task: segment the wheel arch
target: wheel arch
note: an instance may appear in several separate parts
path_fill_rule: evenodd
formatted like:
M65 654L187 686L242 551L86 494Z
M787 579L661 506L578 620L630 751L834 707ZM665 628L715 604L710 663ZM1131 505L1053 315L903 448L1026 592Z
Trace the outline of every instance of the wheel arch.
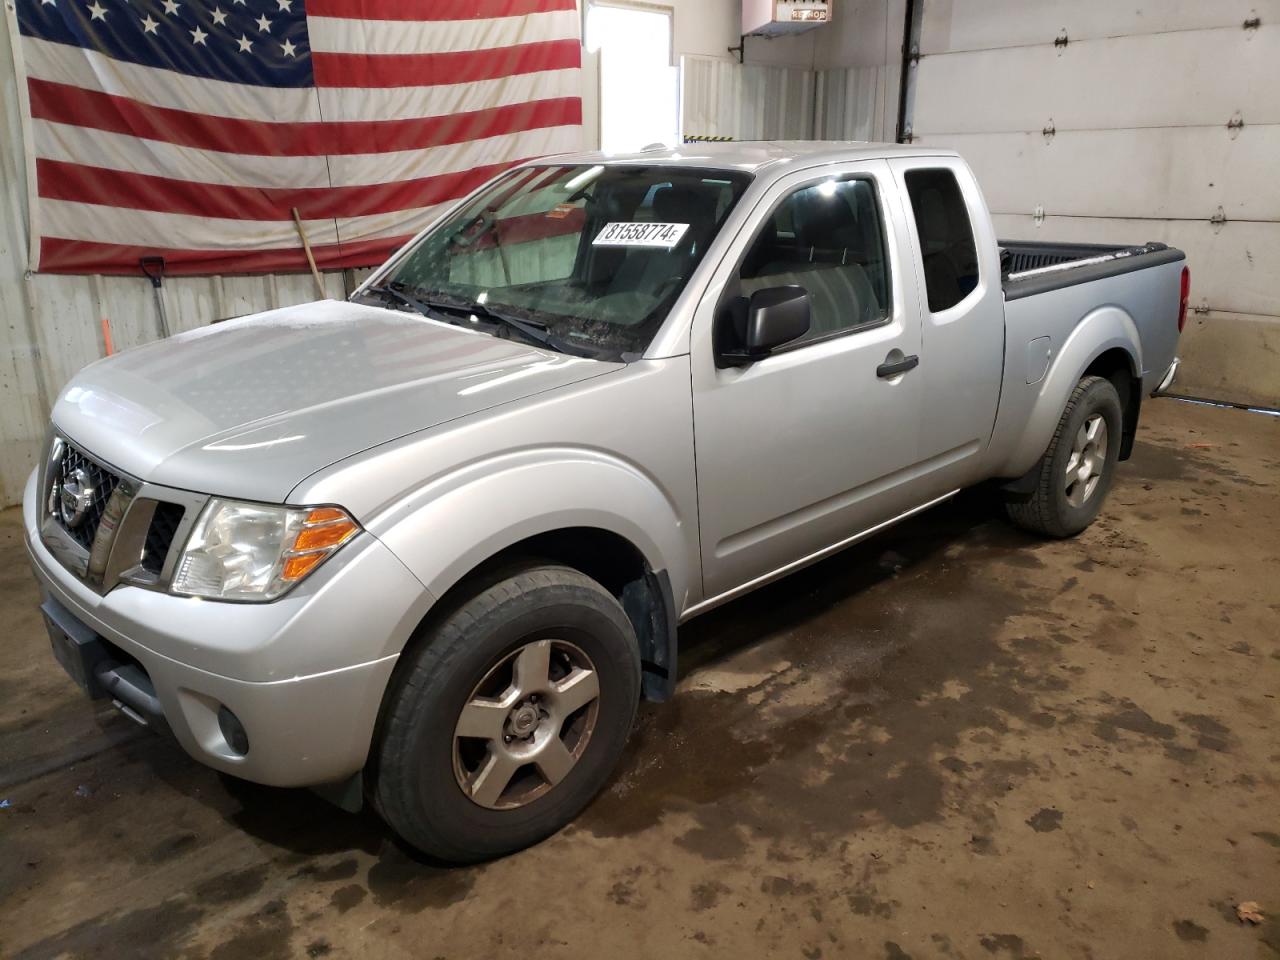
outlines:
M1081 374L1080 379L1089 376L1099 376L1110 381L1115 388L1120 399L1123 416L1123 426L1121 443L1119 451L1119 461L1127 460L1131 455L1136 436L1142 398L1142 379L1134 357L1128 350L1117 346L1105 350L1092 360Z
M618 599L635 627L645 671L644 693L649 699L666 699L675 680L676 621L690 589L693 565L686 533L692 528L659 483L637 466L598 449L560 448L524 451L467 465L390 507L370 523L370 528L424 585L432 600L425 623L463 589L471 589L476 579L519 560L538 559L565 564L598 581ZM421 624L411 636L422 635Z
M1120 395L1125 416L1120 459L1126 459L1131 451L1140 409L1142 357L1140 336L1132 317L1120 307L1113 304L1096 308L1080 320L1058 350L1024 419L1016 440L994 476L1017 479L1007 486L1015 492L1029 470L1033 471L1049 443L1074 388L1084 376L1097 375L1112 381Z
M519 569L541 562L565 565L600 583L619 602L635 630L643 673L642 694L651 701L668 700L676 683L677 629L678 614L667 569L655 570L642 550L619 533L602 527L574 526L551 529L516 540L489 555L455 578L426 613L414 633L415 638L430 631L432 624L442 619L479 590Z

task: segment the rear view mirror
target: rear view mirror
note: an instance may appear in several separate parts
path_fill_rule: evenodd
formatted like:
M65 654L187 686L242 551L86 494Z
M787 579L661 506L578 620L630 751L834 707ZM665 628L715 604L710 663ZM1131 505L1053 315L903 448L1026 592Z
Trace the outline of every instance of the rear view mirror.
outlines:
M743 365L766 357L774 350L801 337L809 331L811 320L810 302L806 289L798 285L787 285L761 289L752 294L747 304L745 326L739 339L741 346L737 349L724 351L721 355L721 362L726 365Z

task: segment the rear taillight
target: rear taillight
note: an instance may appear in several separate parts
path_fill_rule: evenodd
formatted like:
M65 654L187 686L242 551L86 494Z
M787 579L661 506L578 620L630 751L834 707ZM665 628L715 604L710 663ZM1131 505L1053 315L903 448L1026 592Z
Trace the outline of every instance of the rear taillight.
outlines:
M1179 334L1183 331L1185 326L1188 308L1190 291L1190 272L1188 266L1184 266L1181 272L1180 289L1180 302L1177 323Z

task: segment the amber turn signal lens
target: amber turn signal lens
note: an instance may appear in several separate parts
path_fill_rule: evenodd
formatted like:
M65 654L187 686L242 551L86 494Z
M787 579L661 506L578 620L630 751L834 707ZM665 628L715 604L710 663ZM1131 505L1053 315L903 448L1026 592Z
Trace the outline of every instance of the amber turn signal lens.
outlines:
M319 507L310 511L305 521L308 525L327 523L340 520L345 520L349 522L350 519L344 511L335 507Z
M342 543L356 532L358 528L354 521L344 518L314 526L307 525L297 534L292 550L298 552L330 548Z
M286 554L280 576L283 581L295 582L301 579L359 531L359 525L339 507L318 507L309 511Z
M295 581L301 578L328 556L327 551L317 551L317 552L290 557L286 559L281 576L284 581Z

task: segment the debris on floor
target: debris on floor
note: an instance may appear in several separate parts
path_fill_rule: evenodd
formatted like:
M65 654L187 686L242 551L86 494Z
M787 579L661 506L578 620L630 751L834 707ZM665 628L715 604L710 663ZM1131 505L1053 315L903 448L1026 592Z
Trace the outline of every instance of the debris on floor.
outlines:
M1240 921L1255 925L1260 924L1264 921L1265 917L1261 912L1259 903L1255 901L1246 901L1237 905L1236 910L1236 914Z

